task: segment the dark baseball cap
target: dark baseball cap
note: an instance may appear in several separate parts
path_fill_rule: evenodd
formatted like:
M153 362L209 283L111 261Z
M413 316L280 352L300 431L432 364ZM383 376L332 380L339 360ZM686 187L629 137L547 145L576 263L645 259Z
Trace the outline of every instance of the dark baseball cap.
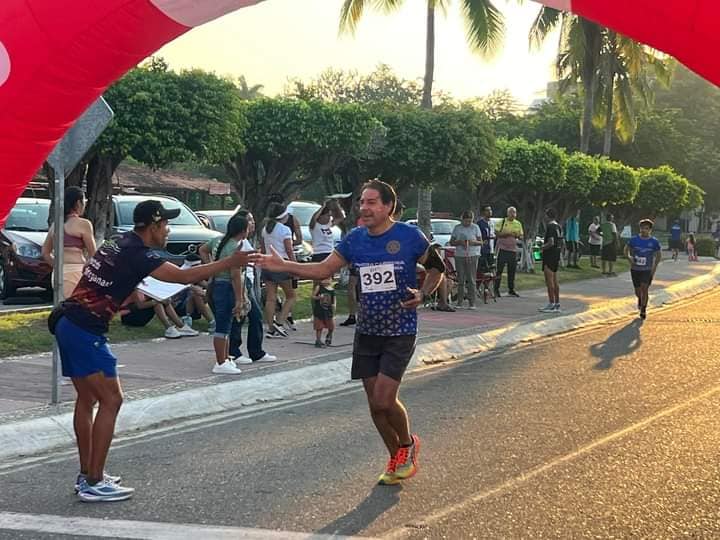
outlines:
M142 227L157 223L163 220L169 220L178 217L181 211L180 208L170 209L165 209L160 201L154 200L147 200L139 203L135 208L133 214L133 222L136 227Z

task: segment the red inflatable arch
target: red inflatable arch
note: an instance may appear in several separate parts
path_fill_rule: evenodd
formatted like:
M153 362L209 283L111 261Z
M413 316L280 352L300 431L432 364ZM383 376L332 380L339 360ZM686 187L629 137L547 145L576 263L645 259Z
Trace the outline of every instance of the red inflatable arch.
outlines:
M720 43L720 0L535 0L541 3L562 11L570 11L621 33L673 56L703 77L720 86L720 57L717 53Z
M0 228L4 223L7 215L31 178L66 131L90 104L101 95L110 84L159 48L192 28L241 8L256 4L261 0L0 0Z

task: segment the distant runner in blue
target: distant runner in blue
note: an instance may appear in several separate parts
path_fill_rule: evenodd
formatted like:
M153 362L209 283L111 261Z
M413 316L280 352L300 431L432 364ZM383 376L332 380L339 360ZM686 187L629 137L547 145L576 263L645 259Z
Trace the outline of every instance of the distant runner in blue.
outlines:
M382 485L393 485L416 474L420 442L418 436L411 433L407 411L398 397L400 383L415 349L417 334L417 308L440 284L445 268L442 260L421 231L415 226L395 221L392 217L398 199L392 186L379 180L371 180L363 186L360 199L361 226L352 230L326 259L316 263L297 263L285 260L276 252L262 256L258 265L273 272L287 272L301 278L319 280L332 276L349 263L358 277L359 304L351 370L351 379L362 379L367 396L371 417L389 452L390 458L378 481ZM417 263L426 267L427 275L420 288L417 283Z
M648 291L656 271L657 267L661 260L661 246L659 242L652 234L653 222L648 219L644 219L639 222L640 234L632 237L625 247L624 253L631 265L631 274L636 296L638 297L638 307L641 320L645 320L648 300Z

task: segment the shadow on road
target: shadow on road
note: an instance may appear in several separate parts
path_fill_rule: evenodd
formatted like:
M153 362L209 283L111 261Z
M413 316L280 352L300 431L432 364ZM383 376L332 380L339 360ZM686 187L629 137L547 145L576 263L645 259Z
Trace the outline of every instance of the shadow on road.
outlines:
M402 488L399 484L394 486L375 486L366 497L356 508L332 522L328 524L316 532L320 534L337 535L356 535L367 529L376 519L393 506L399 502L399 494Z
M591 345L590 350L591 354L599 360L593 369L602 370L610 369L616 359L630 354L639 348L641 345L640 329L643 322L641 319L635 319L608 337L604 342Z

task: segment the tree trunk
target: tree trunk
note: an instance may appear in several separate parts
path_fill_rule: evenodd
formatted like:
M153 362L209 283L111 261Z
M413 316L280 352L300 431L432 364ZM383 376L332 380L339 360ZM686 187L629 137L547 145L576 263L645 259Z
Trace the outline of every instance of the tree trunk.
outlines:
M435 31L435 8L433 0L428 0L427 15L426 58L422 102L422 107L428 109L432 109L432 91L434 75ZM419 186L418 193L417 215L418 225L423 232L429 237L431 231L432 193L431 187Z
M607 76L606 97L605 125L604 130L604 139L602 156L610 156L612 144L612 139L614 131L613 113L614 101L614 85L616 74L613 64L613 60L609 58L609 64Z
M595 101L598 84L598 65L601 43L600 27L593 23L581 18L581 22L585 38L585 49L582 70L582 80L584 91L584 105L581 132L580 151L587 154L589 152Z
M116 159L95 155L88 164L87 175L87 182L88 202L86 210L86 217L94 224L96 242L99 244L109 237L112 231L112 176L120 161Z

